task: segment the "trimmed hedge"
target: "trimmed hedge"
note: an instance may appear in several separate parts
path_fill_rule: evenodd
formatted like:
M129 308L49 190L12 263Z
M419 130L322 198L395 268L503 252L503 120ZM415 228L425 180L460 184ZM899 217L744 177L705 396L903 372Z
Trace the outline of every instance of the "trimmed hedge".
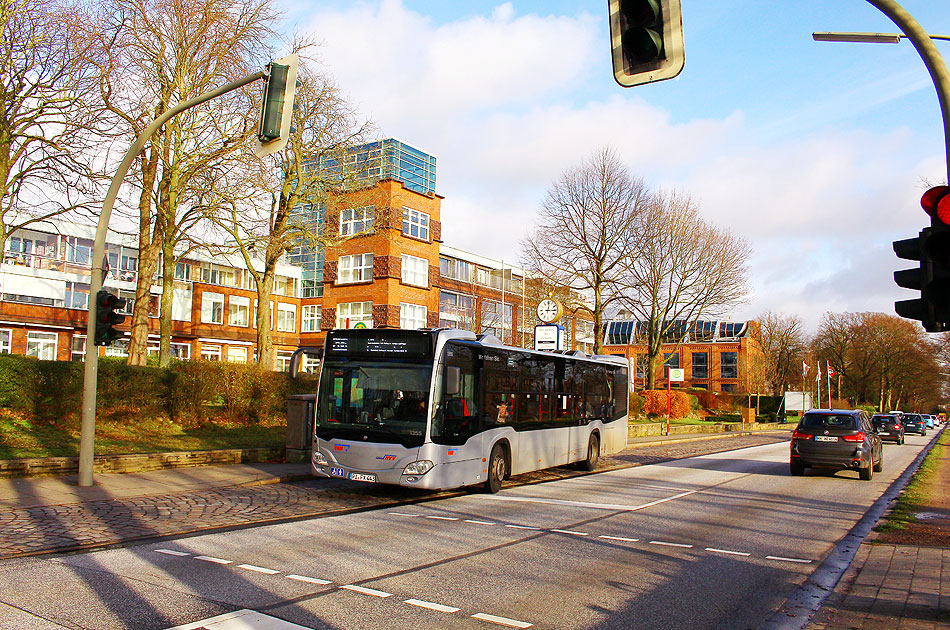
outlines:
M665 416L667 412L667 390L644 390L639 393L646 399L642 410L648 415ZM690 398L685 392L672 390L669 393L670 416L674 418L684 418L689 415L690 407Z
M96 416L119 422L133 422L142 418L166 417L184 425L220 421L256 423L286 413L286 401L289 394L315 392L316 376L302 375L295 380L286 373L261 370L257 366L196 360L176 362L170 367L128 366L121 358L99 358ZM18 355L4 354L0 356L0 406L23 414L37 421L66 426L80 423L83 385L83 362L44 361Z

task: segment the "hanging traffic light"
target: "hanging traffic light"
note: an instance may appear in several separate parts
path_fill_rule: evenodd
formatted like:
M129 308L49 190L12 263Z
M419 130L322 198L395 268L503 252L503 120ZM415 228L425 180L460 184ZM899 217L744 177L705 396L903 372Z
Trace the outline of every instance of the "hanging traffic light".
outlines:
M609 0L609 12L614 76L619 85L626 87L673 78L681 72L685 64L683 31L680 0Z
M936 186L925 192L921 199L921 205L931 218L931 226L923 229L917 237L894 242L893 247L896 254L903 259L919 261L919 268L896 271L893 275L898 286L920 291L920 298L895 302L895 310L900 316L921 321L927 332L939 332L950 329L950 186Z
M297 80L298 58L296 54L292 54L268 65L268 74L266 78L260 116L255 155L261 157L276 152L285 146L289 137Z
M106 290L101 290L96 294L95 313L96 320L94 341L96 346L109 346L114 341L124 336L122 332L115 329L116 325L125 321L126 317L116 311L126 309L127 301L119 298Z
M936 323L942 325L940 330L950 330L950 186L936 186L925 192L921 199L921 205L931 218L931 227L922 244L923 252L931 267L929 281L923 290L923 296L932 306Z

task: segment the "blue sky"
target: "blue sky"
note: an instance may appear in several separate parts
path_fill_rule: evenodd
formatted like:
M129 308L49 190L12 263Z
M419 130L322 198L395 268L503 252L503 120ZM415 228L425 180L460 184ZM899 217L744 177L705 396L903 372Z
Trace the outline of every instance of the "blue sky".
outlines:
M915 235L927 219L917 203L926 181L946 178L942 121L932 81L914 48L906 41L898 45L813 42L812 31L896 31L896 25L865 0L754 2L747 0L683 0L686 66L677 79L626 89L615 85L611 71L606 0L488 2L480 0L314 0L286 4L288 29L310 34L322 44L317 51L323 72L332 77L365 118L374 120L382 136L395 136L437 156L445 243L478 253L515 262L547 188L562 173L606 145L651 186L690 193L706 219L747 239L754 249L751 299L729 314L737 319L754 317L767 309L800 316L812 330L826 311L893 311L893 301L913 296L893 285L892 272L904 265L891 252L891 241ZM950 34L950 7L942 0L903 0L903 5L931 34ZM942 54L950 55L950 43L938 42Z

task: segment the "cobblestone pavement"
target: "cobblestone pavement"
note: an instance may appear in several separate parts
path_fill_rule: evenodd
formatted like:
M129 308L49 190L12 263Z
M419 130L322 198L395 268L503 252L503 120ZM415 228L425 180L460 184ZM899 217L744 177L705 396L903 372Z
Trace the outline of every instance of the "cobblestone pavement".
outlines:
M240 486L134 498L90 501L74 504L0 509L0 559L49 553L80 550L154 538L329 514L457 495L459 491L434 493L390 486L360 485L339 480L313 478L303 481L253 486ZM643 465L747 447L787 441L789 432L781 432L637 447L602 459L597 472ZM576 476L581 473L568 466L519 476L505 485L520 485Z

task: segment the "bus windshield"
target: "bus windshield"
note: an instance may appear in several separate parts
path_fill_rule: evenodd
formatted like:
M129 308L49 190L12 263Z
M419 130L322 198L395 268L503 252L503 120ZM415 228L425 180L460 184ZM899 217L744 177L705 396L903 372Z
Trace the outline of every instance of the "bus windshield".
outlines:
M390 362L337 360L325 362L318 396L315 433L321 439L355 439L386 443L399 443L407 447L420 446L424 440L427 418L429 387L432 371L431 364L414 364Z

